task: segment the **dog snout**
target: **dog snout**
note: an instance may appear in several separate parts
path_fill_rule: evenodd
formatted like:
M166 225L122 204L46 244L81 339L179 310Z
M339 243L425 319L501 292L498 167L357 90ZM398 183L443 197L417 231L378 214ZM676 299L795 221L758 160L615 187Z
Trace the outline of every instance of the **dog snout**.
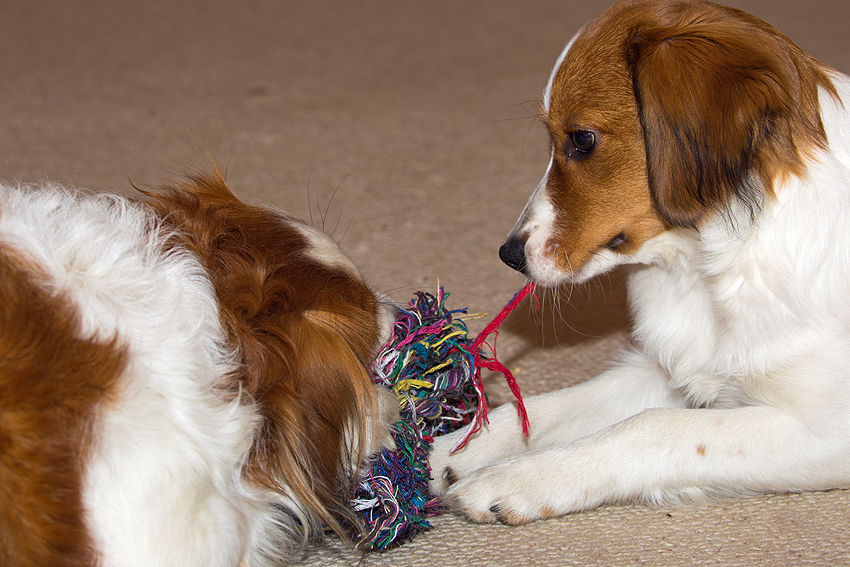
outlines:
M499 256L502 261L510 267L526 275L527 266L525 252L525 239L517 236L510 235L501 246L499 250Z

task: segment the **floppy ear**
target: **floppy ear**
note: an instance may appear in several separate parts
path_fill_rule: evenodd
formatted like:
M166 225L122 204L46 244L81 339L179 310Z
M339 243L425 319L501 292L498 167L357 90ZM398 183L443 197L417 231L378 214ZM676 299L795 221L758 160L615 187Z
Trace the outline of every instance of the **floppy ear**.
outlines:
M287 351L280 353L278 344L267 344L265 356L270 359L288 360L286 368L272 368L276 373L264 376L252 394L262 418L246 468L246 476L259 485L295 496L329 527L344 538L349 532L346 526L357 526L357 521L344 503L370 443L369 435L374 435L376 430L368 421L379 415L372 382L365 365L346 335L347 331L356 332L355 324L331 312L309 311L294 316L287 326L273 331L283 338L290 331L292 337L285 337ZM270 368L262 361L258 361L261 369Z
M767 155L781 147L796 157L789 121L799 86L796 70L781 43L768 33L733 18L716 21L695 17L635 33L627 50L647 156L648 179L653 202L658 212L672 225L695 227L706 214L722 208L733 198L740 198L752 206L757 206L764 186L770 191L770 167L778 161Z

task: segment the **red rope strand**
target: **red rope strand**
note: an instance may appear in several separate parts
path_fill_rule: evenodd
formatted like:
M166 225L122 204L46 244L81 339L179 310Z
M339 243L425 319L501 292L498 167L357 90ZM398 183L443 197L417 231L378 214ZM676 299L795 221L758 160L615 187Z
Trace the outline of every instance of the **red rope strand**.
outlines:
M529 421L526 409L522 399L520 388L511 371L496 358L494 336L493 356L485 359L480 352L488 336L495 333L498 337L498 329L504 321L533 290L536 285L532 282L528 282L473 341L469 351L474 360L475 374L473 378L475 387L479 394L479 403L474 420L466 436L452 450L457 451L466 445L470 437L479 431L484 423L488 423L487 414L487 401L483 394L483 386L481 382L481 368L502 373L518 403L518 413L522 421L523 434L528 437L529 427Z

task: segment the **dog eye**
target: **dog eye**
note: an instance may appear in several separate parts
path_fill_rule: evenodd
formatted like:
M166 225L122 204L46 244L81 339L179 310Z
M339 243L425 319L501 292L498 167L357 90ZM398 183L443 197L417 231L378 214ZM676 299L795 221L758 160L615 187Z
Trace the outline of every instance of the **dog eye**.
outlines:
M627 240L627 236L624 232L620 232L605 245L605 248L615 251Z
M577 130L569 132L568 139L565 149L567 159L581 159L585 157L594 149L596 143L595 134L591 131Z

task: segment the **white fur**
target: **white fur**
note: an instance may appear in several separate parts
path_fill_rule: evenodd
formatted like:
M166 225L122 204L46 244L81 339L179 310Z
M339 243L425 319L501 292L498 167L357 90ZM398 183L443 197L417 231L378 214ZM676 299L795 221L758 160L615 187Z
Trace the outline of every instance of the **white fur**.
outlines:
M296 223L295 225L308 241L309 245L308 253L316 260L324 264L347 272L357 279L362 278L359 269L349 257L341 251L337 243L332 238L322 231L306 224L300 223Z
M135 202L112 196L94 196L58 187L0 187L0 240L46 272L51 291L69 296L80 313L83 337L118 338L118 344L129 349L129 364L115 395L98 408L92 452L85 473L83 498L89 527L102 567L157 566L201 567L279 564L277 558L291 542L281 541L281 529L287 530L288 514L299 516L304 527L310 524L299 504L283 494L260 491L244 484L240 472L251 445L256 423L255 406L243 399L230 399L218 387L235 366L235 357L227 348L213 286L198 259L181 249L164 247L169 233L149 211ZM323 260L348 267L351 261L311 231L304 230ZM270 504L280 504L289 513L283 513Z
M698 230L672 229L655 238L631 256L609 252L588 262L578 274L557 273L527 253L529 274L545 283L576 283L622 264L635 264L627 281L634 320L634 346L614 368L583 384L526 400L531 422L531 437L523 438L513 405L491 411L490 425L461 452L448 454L463 430L436 440L430 459L436 478L431 487L475 520L520 522L587 509L611 502L668 502L700 500L708 496L801 491L850 487L850 263L847 244L850 233L850 79L838 74L832 77L843 104L820 92L821 114L828 138L828 149L808 158L804 177L790 177L776 188L777 199L766 198L754 220L742 206L711 219ZM549 238L544 180L520 220L531 241Z
M554 155L552 155L543 178L540 182L527 203L512 232L517 233L521 231L529 235L525 245L525 252L531 279L544 285L553 284L562 278L561 272L557 269L552 254L547 254L548 235L552 231L556 216L555 210L546 193L546 184L550 171L553 166Z

